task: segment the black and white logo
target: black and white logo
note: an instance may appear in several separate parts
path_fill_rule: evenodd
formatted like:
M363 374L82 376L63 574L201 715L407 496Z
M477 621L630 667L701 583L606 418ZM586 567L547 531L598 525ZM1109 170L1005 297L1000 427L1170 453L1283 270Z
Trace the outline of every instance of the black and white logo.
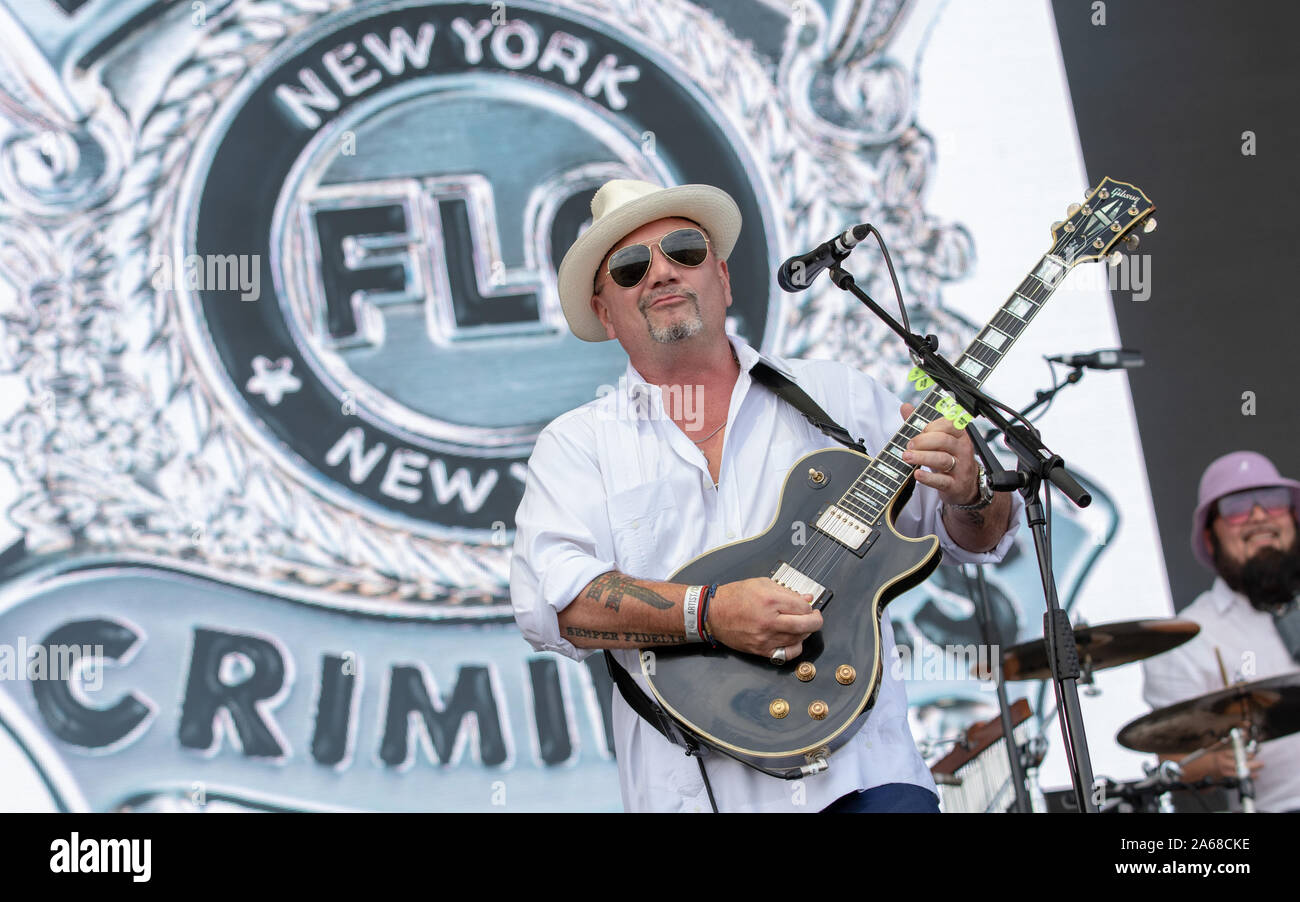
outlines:
M231 103L195 162L188 185L184 254L256 254L263 264L261 300L242 303L233 291L192 292L192 321L215 371L254 434L339 505L409 530L481 541L494 524L509 523L522 494L523 464L542 425L620 378L626 359L616 343L590 345L571 336L554 286L557 262L588 220L590 196L609 177L633 177L667 184L701 182L721 186L740 203L746 224L732 259L735 330L761 345L774 295L765 279L773 237L742 148L716 108L652 48L636 48L624 33L552 8L510 3L509 16L486 5L426 3L326 20L280 49Z

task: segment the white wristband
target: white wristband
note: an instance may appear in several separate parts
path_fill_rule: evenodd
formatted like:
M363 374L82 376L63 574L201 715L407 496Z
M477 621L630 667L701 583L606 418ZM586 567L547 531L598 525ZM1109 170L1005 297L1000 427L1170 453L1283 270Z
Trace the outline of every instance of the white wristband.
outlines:
M704 641L699 631L698 615L700 599L706 587L702 586L689 586L686 592L683 606L685 634L689 641Z

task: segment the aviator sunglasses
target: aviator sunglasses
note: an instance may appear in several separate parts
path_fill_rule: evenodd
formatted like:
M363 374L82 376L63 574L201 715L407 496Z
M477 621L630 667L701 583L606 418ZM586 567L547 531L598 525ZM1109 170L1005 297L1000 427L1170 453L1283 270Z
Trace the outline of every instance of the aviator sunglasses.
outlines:
M645 277L651 265L654 245L658 247L667 259L679 265L693 268L702 264L708 256L709 240L698 228L681 228L668 233L655 242L629 245L616 251L610 256L607 269L610 279L621 288L631 288L639 284Z
M1284 487L1269 487L1238 492L1219 499L1217 503L1218 515L1232 526L1240 526L1249 519L1255 506L1260 506L1269 516L1291 509L1291 491Z

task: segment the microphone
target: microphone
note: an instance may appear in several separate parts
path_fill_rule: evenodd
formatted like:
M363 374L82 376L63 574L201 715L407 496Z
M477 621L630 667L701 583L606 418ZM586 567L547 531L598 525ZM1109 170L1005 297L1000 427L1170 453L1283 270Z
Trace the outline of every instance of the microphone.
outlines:
M791 257L782 264L777 273L777 281L782 290L792 293L807 289L820 272L846 259L853 248L870 234L870 225L864 224L851 227L841 234L825 242L809 252Z
M1048 357L1048 361L1059 362L1074 367L1102 370L1137 368L1144 365L1144 359L1139 351L1124 349L1108 349L1095 351L1091 353L1058 355Z

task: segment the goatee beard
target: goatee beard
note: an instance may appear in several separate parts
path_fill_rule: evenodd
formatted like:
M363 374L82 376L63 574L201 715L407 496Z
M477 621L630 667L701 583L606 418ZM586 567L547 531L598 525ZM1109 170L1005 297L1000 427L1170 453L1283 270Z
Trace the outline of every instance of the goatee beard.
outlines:
M1288 549L1263 548L1242 564L1227 560L1217 541L1212 543L1214 563L1220 575L1230 588L1245 595L1257 610L1271 613L1281 605L1288 603L1300 593L1300 532L1296 533Z
M697 301L692 292L687 292L686 297L692 308L693 316L686 319L680 319L667 326L655 326L650 324L648 309L642 311L649 327L649 335L656 343L667 344L694 337L702 332L704 326Z

